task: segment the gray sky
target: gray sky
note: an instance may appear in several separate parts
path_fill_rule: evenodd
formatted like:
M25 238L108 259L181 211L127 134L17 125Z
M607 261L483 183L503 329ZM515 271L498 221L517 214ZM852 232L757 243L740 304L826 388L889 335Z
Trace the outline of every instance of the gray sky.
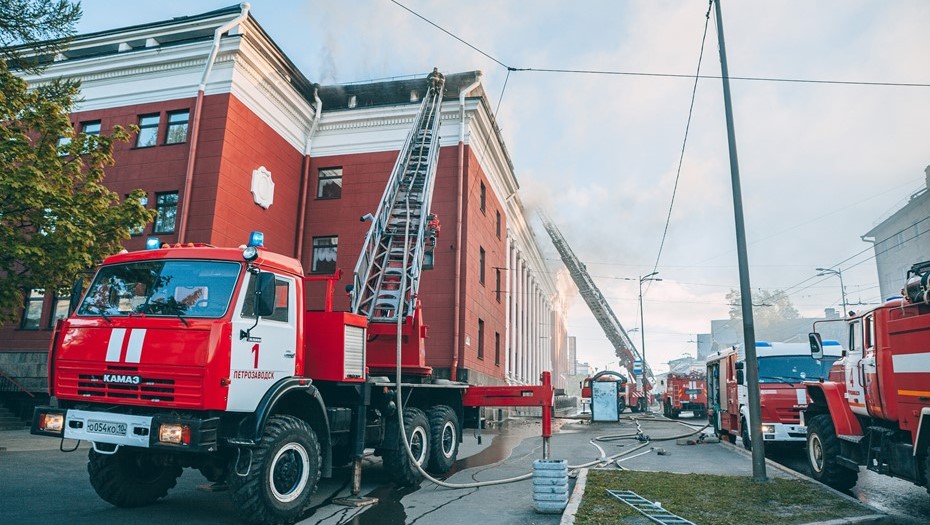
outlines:
M545 206L602 290L627 330L639 326L636 282L621 279L650 273L655 263L673 189L693 84L693 79L515 72L507 79L507 69L386 0L254 0L251 13L311 81L327 84L426 73L435 65L445 73L481 69L493 108L503 94L498 117L528 207ZM923 168L930 163L930 88L857 86L738 81L731 81L753 289L785 289L815 275L814 267L832 266L870 247L859 238L925 185ZM404 4L510 67L607 70L691 75L696 70L707 6L704 1L452 1L400 0ZM723 0L723 14L730 76L930 84L930 2L843 0L772 2ZM674 209L659 267L661 282L653 283L645 297L647 359L657 371L666 368L662 363L695 349L695 334L710 331L710 320L727 317L726 293L738 283L726 133L720 80L700 80ZM230 5L229 1L118 2L83 0L82 33L190 15ZM600 368L614 359L612 348L579 297L570 312L569 331L578 337L578 357ZM878 302L878 281L871 250L842 264L849 302ZM841 303L837 278L816 278L792 290L791 299L802 314L814 316ZM701 73L719 76L716 31L711 15ZM562 266L541 229L539 243L551 254L553 270Z

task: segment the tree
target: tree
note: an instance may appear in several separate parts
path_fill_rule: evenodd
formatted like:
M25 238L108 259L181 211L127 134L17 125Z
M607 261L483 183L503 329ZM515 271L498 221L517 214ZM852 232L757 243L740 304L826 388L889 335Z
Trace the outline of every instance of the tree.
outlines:
M785 320L798 319L800 315L787 294L780 290L771 291L759 289L756 293L752 293L753 309L752 307L754 325L764 328ZM729 315L731 320L742 320L742 311L741 296L738 290L732 290L725 296L730 307Z
M143 193L137 189L121 202L118 195L102 185L106 167L113 165L112 147L115 141L127 141L130 135L128 130L116 126L110 135L75 134L68 115L79 95L79 83L72 81L56 81L30 89L26 82L11 72L4 52L0 57L0 248L0 322L11 320L22 304L24 291L34 288L67 289L78 274L91 268L106 256L120 251L120 242L129 237L131 228L138 228L153 219L154 211L144 209L140 202ZM19 13L11 13L11 5L23 9L32 16L38 16L34 2L5 1L0 9L0 43L9 41L9 32ZM21 36L48 36L50 29L20 30ZM55 9L70 6L69 2L52 2L46 9ZM72 28L64 27L59 36L68 36ZM42 20L68 19L50 15ZM48 46L39 44L34 49L47 50ZM13 56L28 56L28 52Z
M75 27L82 14L79 3L72 3L67 0L3 0L0 4L0 57L12 68L33 72L41 70L42 63L66 48L75 31Z

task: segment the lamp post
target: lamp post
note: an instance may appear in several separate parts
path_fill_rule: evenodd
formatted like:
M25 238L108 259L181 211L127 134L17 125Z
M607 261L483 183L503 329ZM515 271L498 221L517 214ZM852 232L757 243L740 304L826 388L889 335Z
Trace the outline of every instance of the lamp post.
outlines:
M816 274L819 276L831 275L835 275L839 278L841 286L841 292L843 308L843 317L845 318L848 314L848 310L846 298L845 287L843 281L842 273L840 269L817 268L815 270L821 273Z
M646 384L647 380L646 367L645 336L644 331L643 293L642 288L643 283L649 281L662 281L662 279L654 277L659 272L653 272L649 274L638 278L639 286L639 303L640 315L641 353L643 364L642 375L643 399L648 399L645 397L647 391Z

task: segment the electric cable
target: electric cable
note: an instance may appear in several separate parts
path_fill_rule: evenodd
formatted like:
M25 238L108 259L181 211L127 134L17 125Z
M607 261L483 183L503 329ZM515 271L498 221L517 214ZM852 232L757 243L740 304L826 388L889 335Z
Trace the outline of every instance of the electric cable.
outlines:
M690 127L696 96L706 38L712 4L709 1L709 6L705 18L705 23L696 70L684 135L671 198L667 215L656 259L652 270L653 274L657 273L659 263L667 236L680 178ZM645 288L647 293L653 281L650 280Z

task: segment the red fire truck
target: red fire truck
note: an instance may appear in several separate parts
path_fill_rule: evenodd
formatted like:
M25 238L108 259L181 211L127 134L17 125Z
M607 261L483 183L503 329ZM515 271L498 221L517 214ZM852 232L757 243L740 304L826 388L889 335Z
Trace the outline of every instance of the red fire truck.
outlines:
M663 413L666 417L677 419L682 411L692 411L694 417L702 418L707 416L707 388L705 372L693 371L689 373L669 373L664 380L665 392L662 399Z
M806 438L806 430L800 420L800 413L807 405L808 401L804 381L826 377L831 365L842 353L841 345L835 341L824 341L824 356L812 359L809 346L803 343L785 343L756 341L758 365L763 438L766 443L803 443ZM718 435L735 444L737 436L741 437L744 447L750 450L752 446L748 424L752 424L748 408L748 391L744 373L745 358L742 349L730 348L711 355L707 360L707 388L710 407L708 411L709 420Z
M908 274L903 298L892 298L876 309L848 318L849 349L844 358L834 365L826 381L806 384L811 402L802 414L808 428L807 454L813 478L839 489L848 489L856 484L860 465L879 473L904 479L930 488L930 346L930 261L913 265ZM822 354L824 346L816 332L811 334L811 352L816 357Z
M91 484L101 498L119 507L142 507L168 494L185 467L197 469L210 481L227 481L235 505L244 518L259 523L291 523L301 516L321 476L330 477L335 466L353 465L353 495L359 495L362 458L367 447L382 457L386 472L399 484L415 485L422 479L418 465L442 474L456 461L463 426L480 426L479 406L541 406L543 411L544 457L547 453L553 392L548 371L538 386L482 387L435 379L425 362L427 329L417 294L420 272L432 258L437 220L428 212L438 153L438 111L442 96L441 76L435 78L394 169L366 239L350 291L352 312L332 311L332 291L339 276L306 276L298 260L263 249L263 235L254 231L247 248L225 248L197 245L167 247L151 237L146 250L107 257L83 295L74 295L75 312L55 329L49 353L49 388L59 405L36 408L31 433L91 443L88 470ZM327 283L326 306L323 311L305 311L307 284L316 280Z

